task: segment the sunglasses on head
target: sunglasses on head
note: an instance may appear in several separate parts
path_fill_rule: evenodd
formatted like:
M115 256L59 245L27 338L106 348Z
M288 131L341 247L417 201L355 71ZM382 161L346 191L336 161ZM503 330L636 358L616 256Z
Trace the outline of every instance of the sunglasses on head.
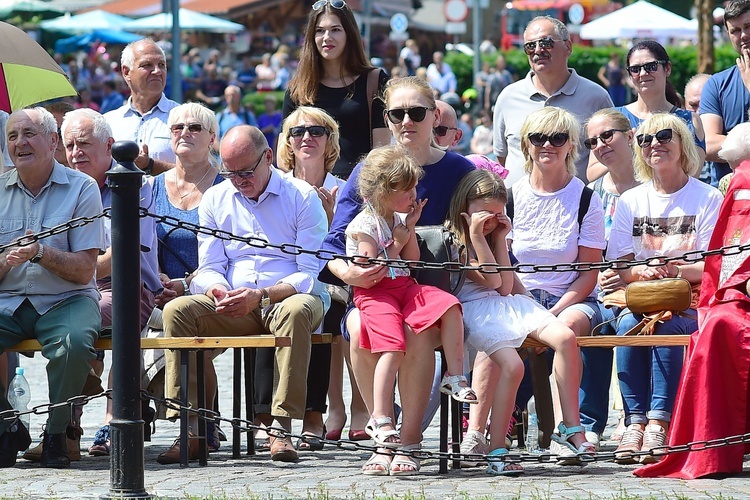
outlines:
M673 138L673 129L664 129L659 131L654 134L640 134L636 136L636 140L638 145L642 148L646 148L651 146L655 137L659 144L665 144L670 142Z
M180 123L176 123L178 124L173 124L170 128L173 135L177 135L181 134L186 127L189 132L194 134L199 133L203 130L203 125L196 123L187 125Z
M435 109L436 108L429 107L417 106L417 107L394 109L386 111L389 120L394 124L398 124L402 122L407 114L413 122L420 122L424 120L427 112Z
M329 133L325 126L313 125L315 126L296 126L289 129L290 136L296 138L300 138L304 136L306 132L312 137L320 137Z
M317 0L312 6L312 10L316 11L321 9L327 4L336 9L342 9L346 6L346 2L343 0Z
M440 137L444 137L448 132L450 130L458 130L458 128L454 127L440 126L438 126L433 129L435 135Z
M630 74L634 76L640 74L642 68L648 73L652 73L657 71L659 64L666 64L667 61L662 60L659 60L637 65L628 66L627 69Z
M564 145L569 139L569 134L564 132L559 132L548 135L546 134L536 133L528 134L528 138L532 145L539 147L543 146L547 141L554 147L560 147Z
M235 171L231 171L223 170L218 173L225 179L232 180L236 178L240 178L242 180L246 179L253 178L258 167L263 157L264 159L269 148L264 150L252 168Z
M524 51L527 55L531 55L535 52L538 44L540 49L548 50L553 48L556 42L561 42L564 40L556 40L550 37L545 37L540 39L532 41L527 42L523 44Z
M592 150L597 147L597 141L600 140L603 144L607 144L611 141L613 137L615 132L627 132L623 129L611 129L603 132L600 135L591 137L584 140L584 145L587 149Z

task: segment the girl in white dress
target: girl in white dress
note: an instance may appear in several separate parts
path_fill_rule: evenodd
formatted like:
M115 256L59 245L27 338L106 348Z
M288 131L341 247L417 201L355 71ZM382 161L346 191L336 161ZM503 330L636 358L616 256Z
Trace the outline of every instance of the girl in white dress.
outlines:
M564 364L557 362L559 357L565 360L580 359L574 333L552 314L530 297L511 293L514 285L514 272L484 273L477 271L467 271L466 280L458 295L464 310L464 327L467 341L479 351L483 352L500 368L500 380L493 394L486 399L491 401L492 417L490 427L489 463L487 473L493 475L517 475L524 472L520 465L491 459L508 453L505 444L506 431L513 409L515 397L523 375L523 364L516 350L528 335L554 348L557 354L554 369L558 383L566 378L564 373L557 373ZM510 267L510 260L506 239L512 225L505 212L507 192L500 176L485 170L477 170L466 175L455 190L446 224L466 247L470 265L491 264ZM578 411L577 401L563 401L563 414ZM578 398L576 392L568 396ZM473 405L471 411L475 408L484 405Z

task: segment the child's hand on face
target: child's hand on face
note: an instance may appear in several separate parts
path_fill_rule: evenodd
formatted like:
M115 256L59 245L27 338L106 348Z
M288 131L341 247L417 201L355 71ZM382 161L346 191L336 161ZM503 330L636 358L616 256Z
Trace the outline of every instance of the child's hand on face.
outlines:
M465 212L461 213L469 228L469 233L473 236L484 237L483 231L486 223L496 216L488 211L478 211L469 215Z
M407 227L413 229L416 225L421 216L423 207L425 206L428 200L424 199L425 200L416 200L412 205L410 212L407 214L405 222Z
M398 224L393 228L392 233L393 240L403 246L409 241L411 232L409 228L403 224Z
M499 237L504 238L508 235L512 228L512 224L509 218L506 214L496 214L495 216L498 221L498 225L493 232Z

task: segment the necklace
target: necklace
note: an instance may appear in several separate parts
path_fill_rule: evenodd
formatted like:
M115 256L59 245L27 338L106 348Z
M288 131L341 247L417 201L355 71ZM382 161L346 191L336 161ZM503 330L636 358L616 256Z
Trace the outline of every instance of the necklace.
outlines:
M190 191L184 194L180 190L176 173L176 170L174 173L174 183L180 197L180 201L181 201L188 196L194 192L212 169L212 168L209 164L209 167L199 181L195 182L193 187Z

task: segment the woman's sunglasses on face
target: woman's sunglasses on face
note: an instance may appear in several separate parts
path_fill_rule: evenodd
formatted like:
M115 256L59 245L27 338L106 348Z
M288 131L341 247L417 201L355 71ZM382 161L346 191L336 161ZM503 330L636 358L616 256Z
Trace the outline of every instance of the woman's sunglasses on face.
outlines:
M443 137L447 134L449 130L458 130L458 128L454 127L442 126L438 126L433 129L435 135L439 137Z
M611 129L603 132L599 135L588 138L584 141L584 145L587 149L592 150L597 147L597 141L601 140L602 144L607 144L611 141L613 137L615 132L627 132L623 129Z
M560 147L564 145L569 139L569 133L559 132L548 135L546 134L536 133L528 134L528 138L532 145L539 147L543 146L547 141L554 147Z
M633 65L626 68L631 75L635 76L639 75L642 68L648 73L654 73L658 68L659 64L666 64L667 61L662 60L658 60L638 65Z
M673 129L664 129L659 131L654 134L640 134L636 136L636 140L638 145L642 148L646 148L651 146L655 137L659 144L665 144L671 142L673 138Z
M562 40L556 40L550 37L545 37L540 39L532 41L527 42L523 44L524 52L528 55L533 55L538 45L540 49L547 50L552 49L556 42L562 42Z
M302 138L307 132L312 137L320 137L324 135L328 134L328 130L323 126L313 125L315 126L297 126L289 128L289 133L291 137L296 138Z
M322 9L327 3L333 8L338 9L342 9L346 6L346 2L343 0L318 0L312 5L312 9L315 11Z
M203 130L203 126L201 124L195 123L187 125L180 123L171 125L170 129L173 135L180 135L186 127L190 133L195 134L199 133Z
M407 114L413 122L420 122L425 119L427 111L431 111L436 108L418 106L417 107L394 109L392 109L385 112L392 124L398 124L402 122Z

